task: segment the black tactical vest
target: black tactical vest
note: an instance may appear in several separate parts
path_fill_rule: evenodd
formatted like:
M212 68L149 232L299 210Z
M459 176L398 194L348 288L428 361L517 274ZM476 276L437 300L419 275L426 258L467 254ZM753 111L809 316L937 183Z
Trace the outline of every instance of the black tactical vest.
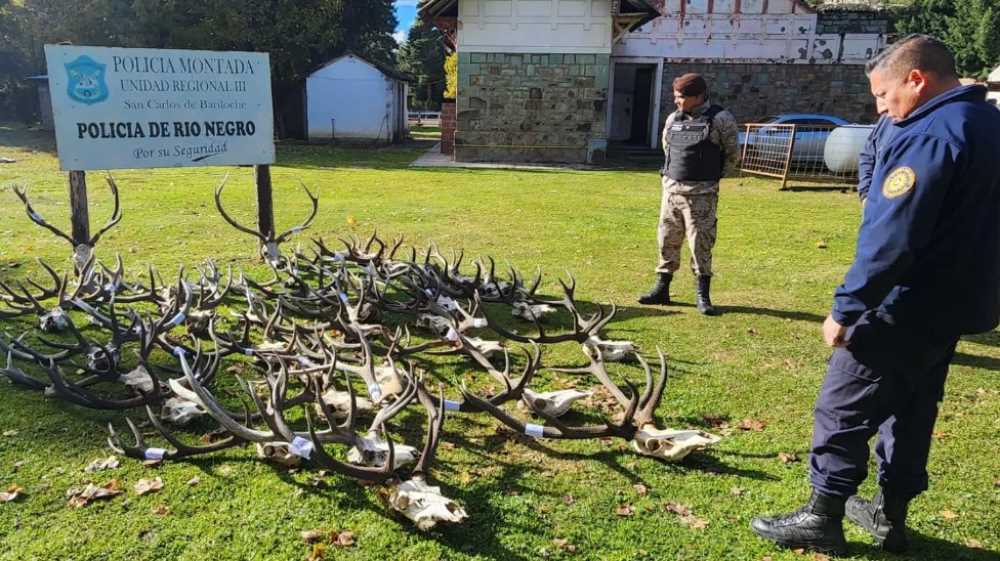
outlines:
M680 120L681 116L679 112L667 134L668 148L667 158L661 174L678 181L717 181L722 177L723 167L723 152L721 146L709 141L713 118L724 109L719 105L711 105L698 117L687 120Z

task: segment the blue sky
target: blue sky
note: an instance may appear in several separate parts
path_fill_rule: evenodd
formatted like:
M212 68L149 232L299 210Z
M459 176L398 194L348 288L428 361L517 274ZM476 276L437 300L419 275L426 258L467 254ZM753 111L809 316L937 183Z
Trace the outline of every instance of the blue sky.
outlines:
M416 5L418 0L395 0L395 12L399 23L397 27L394 35L397 39L401 43L406 38L408 30L412 25L416 15Z

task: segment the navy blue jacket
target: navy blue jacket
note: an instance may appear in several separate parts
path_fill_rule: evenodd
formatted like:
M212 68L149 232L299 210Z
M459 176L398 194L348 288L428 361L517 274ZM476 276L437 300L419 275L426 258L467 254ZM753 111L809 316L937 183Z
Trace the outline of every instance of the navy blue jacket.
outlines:
M858 164L859 172L858 194L862 202L866 200L871 181L879 148L888 142L890 134L894 130L891 124L891 120L887 115L883 115L879 120L876 126L870 134L859 156Z
M866 310L874 310L887 321L935 338L993 330L1000 318L1000 128L1000 113L985 102L986 88L975 85L955 88L938 96L916 109L907 119L891 125L891 138L879 148L858 239L855 259L841 286L836 289L831 315L839 323L850 327Z

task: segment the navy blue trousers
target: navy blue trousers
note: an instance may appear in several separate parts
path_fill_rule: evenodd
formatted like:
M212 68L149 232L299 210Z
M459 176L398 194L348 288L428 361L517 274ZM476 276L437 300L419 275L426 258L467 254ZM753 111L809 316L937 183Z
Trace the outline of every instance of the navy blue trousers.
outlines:
M911 498L927 489L928 479L926 468L934 425L943 393L949 365L959 337L930 340L883 321L872 312L847 331L848 345L833 352L814 411L814 427L810 460L812 487L823 494L844 497L854 494L868 474L869 440L878 433L876 449L879 485L897 496Z

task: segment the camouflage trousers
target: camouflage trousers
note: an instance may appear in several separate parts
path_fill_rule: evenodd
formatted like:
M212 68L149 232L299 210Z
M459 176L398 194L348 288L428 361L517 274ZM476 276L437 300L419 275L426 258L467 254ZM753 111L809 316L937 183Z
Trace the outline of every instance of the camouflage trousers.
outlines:
M719 193L692 195L669 193L665 189L662 199L658 231L660 258L656 273L672 273L680 268L681 247L686 236L691 253L691 270L696 275L712 275L712 250L716 241L717 229L717 221L716 212Z

